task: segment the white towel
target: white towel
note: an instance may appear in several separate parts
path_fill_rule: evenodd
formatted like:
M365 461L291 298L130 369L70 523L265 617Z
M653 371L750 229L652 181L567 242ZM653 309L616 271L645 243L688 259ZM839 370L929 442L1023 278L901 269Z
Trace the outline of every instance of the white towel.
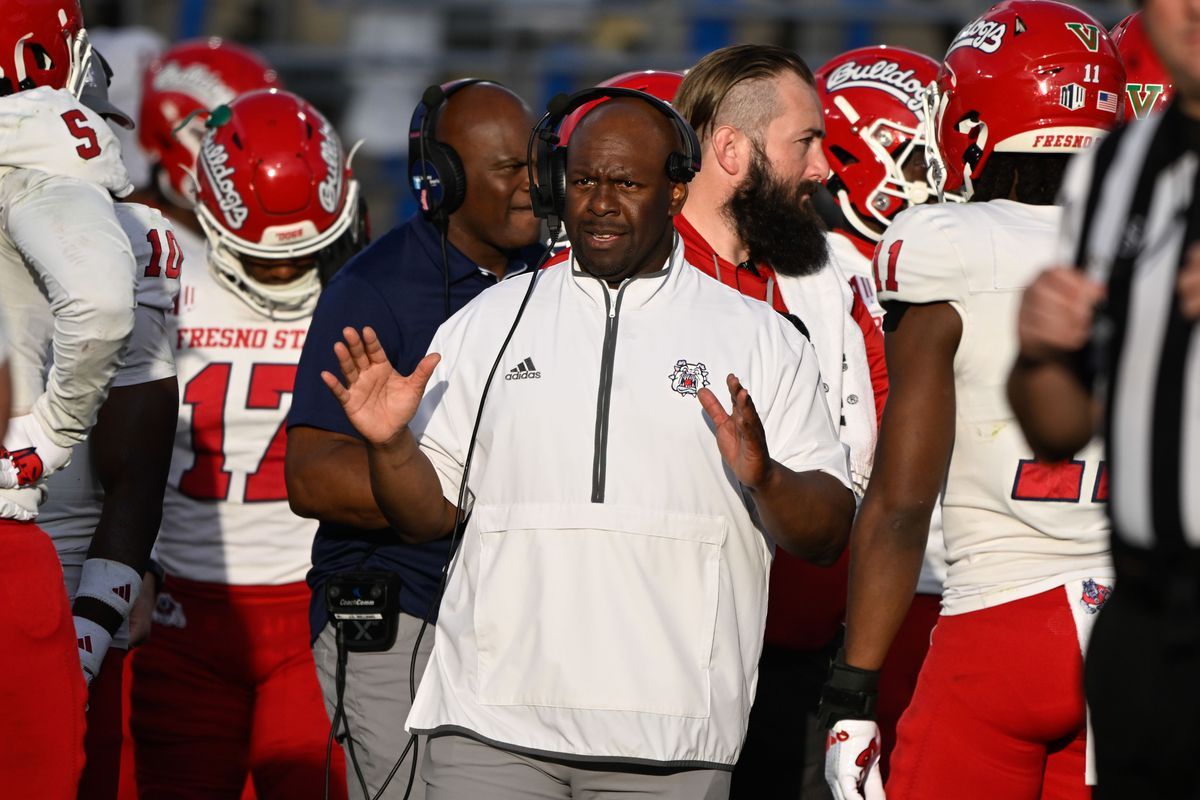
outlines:
M817 274L800 277L777 275L779 290L789 310L805 324L817 356L830 415L839 429L839 438L850 450L851 477L860 498L870 477L877 435L876 409L870 371L863 334L851 314L853 298L849 282L836 256L831 253L829 264Z

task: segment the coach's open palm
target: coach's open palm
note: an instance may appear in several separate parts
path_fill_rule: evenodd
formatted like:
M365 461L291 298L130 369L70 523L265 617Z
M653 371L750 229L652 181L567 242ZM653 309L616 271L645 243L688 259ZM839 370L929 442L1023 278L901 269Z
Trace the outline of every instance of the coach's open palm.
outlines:
M700 390L698 396L704 411L714 424L718 448L724 460L742 484L752 489L757 489L765 483L772 466L763 426L751 397L735 375L731 374L726 377L731 399L731 410L727 414L713 392L706 388Z
M385 445L405 429L415 415L430 377L441 356L431 353L418 364L410 376L402 376L389 362L375 333L370 327L365 327L361 334L348 326L343 332L345 341L336 343L334 348L346 385L330 372L322 371L322 378L341 404L351 424L370 444Z

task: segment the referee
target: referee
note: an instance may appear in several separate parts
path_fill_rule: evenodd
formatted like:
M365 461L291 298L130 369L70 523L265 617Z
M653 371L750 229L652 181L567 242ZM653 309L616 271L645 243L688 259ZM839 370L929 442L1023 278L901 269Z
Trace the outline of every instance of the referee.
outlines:
M1106 439L1109 482L1093 489L1109 494L1117 585L1096 624L1087 653L1085 681L1092 717L1099 782L1095 798L1200 797L1200 510L1200 342L1195 323L1200 313L1200 82L1200 9L1179 0L1146 0L1143 19L1146 32L1176 84L1176 99L1163 113L1118 130L1072 164L1064 186L1066 212L1059 263L1079 266L1048 269L1027 288L1019 315L1020 354L1009 381L1010 401L1035 452L1043 459L1067 459L1098 433Z

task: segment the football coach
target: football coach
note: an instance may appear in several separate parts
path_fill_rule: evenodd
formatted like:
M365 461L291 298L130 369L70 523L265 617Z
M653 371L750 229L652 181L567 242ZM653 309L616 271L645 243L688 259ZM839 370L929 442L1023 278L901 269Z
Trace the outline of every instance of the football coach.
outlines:
M431 736L421 768L431 800L582 797L601 792L643 793L665 798L726 798L752 704L766 610L768 573L775 545L818 563L831 563L845 546L854 509L846 457L824 404L814 350L793 325L764 303L744 297L688 265L671 220L684 204L695 158L674 111L653 97L613 97L588 111L572 134L553 201L571 242L571 256L533 276L521 276L488 289L441 327L427 356L407 378L393 370L372 331L347 329L335 349L343 376L322 375L367 443L374 496L394 528L419 541L451 535L462 503L470 513L440 605L438 638L407 723L410 731ZM467 490L460 494L469 453L473 459ZM729 408L713 391L723 382Z

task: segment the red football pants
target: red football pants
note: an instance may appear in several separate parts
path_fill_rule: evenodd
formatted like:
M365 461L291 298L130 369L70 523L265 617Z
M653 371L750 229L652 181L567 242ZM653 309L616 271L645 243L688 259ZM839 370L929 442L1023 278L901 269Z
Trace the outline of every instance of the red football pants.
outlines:
M886 781L890 770L890 759L896 743L896 730L898 722L911 702L922 666L930 646L930 635L939 618L941 597L937 595L916 594L908 612L891 646L879 675L877 717L882 741L880 763L881 774Z
M974 798L978 800L1086 800L1092 792L1085 784L1085 712L1080 645L1065 591L1060 587L1040 594L971 613L939 617L910 708L901 718L886 791L889 800L929 800L933 798Z
M141 798L231 798L239 798L249 773L259 799L321 797L327 739L330 728L309 644L308 608L309 588L303 583L275 586L231 586L195 582L168 576L158 603L160 612L173 601L179 612L171 616L184 627L155 622L149 642L132 652L131 729L134 737L138 788ZM345 799L346 781L340 747L334 746L329 796Z
M0 651L7 655L0 685L0 713L4 720L4 733L0 740L0 797L46 800L73 800L84 761L86 687L78 653L74 626L57 553L48 535L34 524L0 518Z

